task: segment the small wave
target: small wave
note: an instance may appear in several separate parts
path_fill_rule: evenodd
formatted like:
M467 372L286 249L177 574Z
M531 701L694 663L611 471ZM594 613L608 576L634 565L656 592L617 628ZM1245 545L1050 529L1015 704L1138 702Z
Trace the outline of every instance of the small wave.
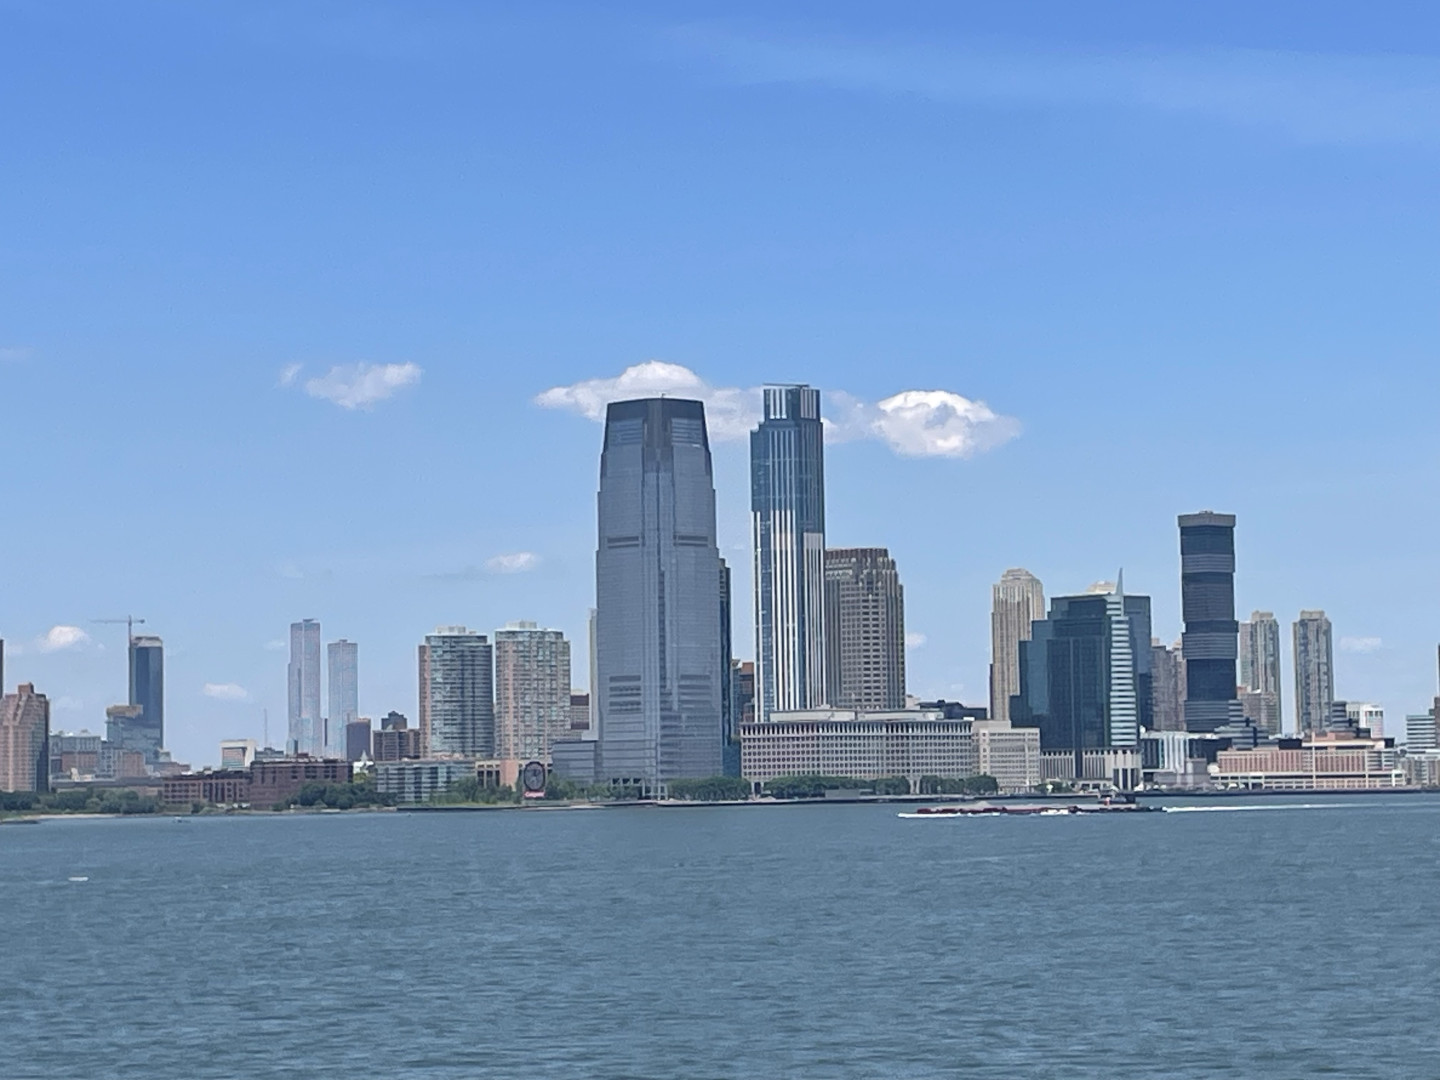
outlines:
M1167 813L1230 812L1331 809L1344 808L1353 808L1354 804L1340 803L1329 803L1327 804L1249 804L1241 805L1161 807Z
M88 876L70 876L68 879L69 882L81 883L90 881Z

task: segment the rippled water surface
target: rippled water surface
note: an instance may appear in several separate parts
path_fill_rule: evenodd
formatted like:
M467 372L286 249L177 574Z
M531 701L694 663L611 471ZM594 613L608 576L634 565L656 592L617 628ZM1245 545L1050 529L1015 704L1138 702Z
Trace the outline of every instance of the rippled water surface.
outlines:
M691 1077L1440 1077L1440 798L1308 799L1322 808L1079 818L901 821L894 806L657 809L78 821L0 827L0 1077L232 1078Z

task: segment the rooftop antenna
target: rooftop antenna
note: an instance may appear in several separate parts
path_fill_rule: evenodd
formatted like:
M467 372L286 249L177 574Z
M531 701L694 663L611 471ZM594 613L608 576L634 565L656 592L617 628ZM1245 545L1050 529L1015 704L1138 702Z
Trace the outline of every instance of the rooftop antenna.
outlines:
M268 708L262 709L263 717L263 741L262 746L269 749L268 726Z

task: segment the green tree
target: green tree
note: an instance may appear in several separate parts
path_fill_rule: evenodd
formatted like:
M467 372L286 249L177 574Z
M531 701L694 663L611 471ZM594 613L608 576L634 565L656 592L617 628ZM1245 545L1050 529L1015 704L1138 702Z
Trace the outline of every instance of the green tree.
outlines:
M749 798L751 793L751 783L743 778L726 776L713 776L699 779L683 779L671 781L668 786L669 797L680 800L712 802L745 800Z

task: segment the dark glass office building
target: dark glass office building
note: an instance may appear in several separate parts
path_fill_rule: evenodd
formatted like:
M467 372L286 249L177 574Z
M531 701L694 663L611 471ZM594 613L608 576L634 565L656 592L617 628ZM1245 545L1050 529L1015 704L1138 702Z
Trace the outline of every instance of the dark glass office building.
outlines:
M1183 630L1182 649L1186 675L1185 726L1187 731L1208 733L1242 717L1242 708L1237 696L1238 623L1235 613L1234 592L1235 552L1234 539L1235 515L1207 511L1179 516Z
M715 498L704 408L700 401L658 398L613 403L608 406L598 499L598 545L596 565L596 690L598 697L600 778L658 791L671 779L714 776L722 771L723 715L722 572L716 540Z
M159 759L159 752L164 746L164 674L163 641L158 636L131 636L129 644L129 704L140 709L140 714L125 724L124 749L141 751L147 765L155 765Z
M1078 776L1084 750L1139 746L1139 730L1153 727L1152 674L1150 650L1150 597L1124 594L1119 586L1114 591L1053 598L1047 618L1033 622L1031 640L1019 642L1020 693L1011 698L1011 722L1018 727L1039 727L1043 752L1074 752Z

